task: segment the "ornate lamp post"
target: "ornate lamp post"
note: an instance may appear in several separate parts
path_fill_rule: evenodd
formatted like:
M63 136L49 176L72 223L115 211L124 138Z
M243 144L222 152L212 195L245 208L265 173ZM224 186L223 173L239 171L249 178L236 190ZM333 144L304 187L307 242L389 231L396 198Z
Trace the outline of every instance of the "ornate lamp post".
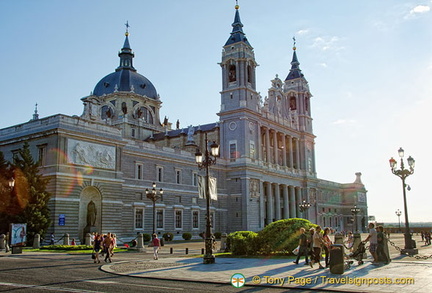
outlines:
M211 237L212 231L211 233L210 202L210 196L209 173L209 166L210 166L216 163L216 159L219 155L219 146L214 141L210 146L210 153L208 149L208 144L207 133L205 133L205 149L204 156L198 148L195 154L196 162L200 170L205 169L206 173L205 179L206 206L206 221L205 244L205 254L203 258L203 264L211 264L215 263L215 258L212 250L213 240Z
M156 213L155 204L158 199L163 195L163 190L161 187L159 191L156 190L156 183L153 182L152 187L152 188L150 191L147 187L146 192L146 197L151 200L152 200L153 204L153 234L156 233L156 223L155 221L156 217Z
M405 222L405 232L404 236L405 240L405 249L401 250L402 255L403 254L407 253L411 255L418 253L418 250L414 248L414 246L410 231L408 218L406 196L406 186L405 182L406 178L414 173L415 161L410 155L407 160L410 169L405 169L403 159L404 155L404 151L401 147L398 151L399 157L401 158L401 162L400 169L397 169L397 164L396 160L392 157L389 161L392 173L402 179L403 195L404 204Z
M399 227L399 233L401 229L400 218L400 217L402 213L403 212L398 209L395 213L398 217Z
M357 218L357 214L362 210L355 205L352 209L351 207L351 212L354 216L354 229L353 233L357 233L355 232L358 231Z
M302 214L303 218L305 218L304 214L311 206L311 204L305 200L304 199L300 205L299 203L299 209Z

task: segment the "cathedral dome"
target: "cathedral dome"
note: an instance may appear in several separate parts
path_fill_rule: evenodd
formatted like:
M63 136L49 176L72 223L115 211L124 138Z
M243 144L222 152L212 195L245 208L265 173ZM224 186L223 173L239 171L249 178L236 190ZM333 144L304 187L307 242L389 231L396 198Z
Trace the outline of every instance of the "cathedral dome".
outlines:
M97 84L94 89L93 94L97 96L101 96L105 94L110 94L117 91L124 91L131 92L154 99L157 99L157 94L156 90L154 86L147 78L140 74L134 71L130 70L121 69L110 74L101 79Z
M157 100L158 96L154 86L147 78L137 72L132 63L134 56L128 40L129 33L127 31L125 35L126 37L123 47L118 55L120 58L120 65L114 72L101 79L94 88L93 95L97 96L101 96L105 94L110 94L118 91L127 92L131 92Z

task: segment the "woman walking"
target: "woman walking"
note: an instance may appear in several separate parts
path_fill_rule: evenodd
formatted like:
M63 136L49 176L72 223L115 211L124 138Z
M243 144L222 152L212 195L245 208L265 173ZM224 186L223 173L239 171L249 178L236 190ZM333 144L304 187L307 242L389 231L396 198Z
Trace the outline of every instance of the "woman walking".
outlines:
M97 234L96 234L94 238L93 245L93 249L95 256L94 263L100 263L99 254L100 251L102 247L102 240L101 235Z
M324 243L323 237L321 233L321 228L322 227L318 226L315 228L315 232L313 236L313 251L314 253L313 260L309 262L309 263L312 269L313 268L313 264L318 263L319 265L319 269L324 269L320 262L321 256L321 246L325 244Z
M323 240L325 244L322 246L324 250L325 256L325 266L328 267L329 267L330 246L332 243L329 236L330 231L330 227L329 229L328 227L324 229Z
M156 233L155 233L151 236L153 237L152 242L154 253L154 259L157 260L158 260L158 252L161 246L160 245L160 239L158 238Z

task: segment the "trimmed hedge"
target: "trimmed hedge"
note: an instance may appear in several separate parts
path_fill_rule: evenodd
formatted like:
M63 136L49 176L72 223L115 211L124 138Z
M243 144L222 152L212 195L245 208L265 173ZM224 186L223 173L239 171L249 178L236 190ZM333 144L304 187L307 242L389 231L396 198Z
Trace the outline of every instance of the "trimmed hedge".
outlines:
M182 238L185 240L190 240L192 238L192 234L188 232L186 232L182 234Z
M163 237L165 241L172 241L174 237L174 234L170 232L165 232L167 233L164 233L162 237Z
M292 250L297 247L300 233L299 229L302 227L308 230L316 225L307 220L299 218L291 218L273 222L257 233L250 231L238 231L229 234L227 238L227 246L233 255L257 255L262 254L266 255L275 254L282 254L287 255L292 254Z
M92 246L82 245L46 245L48 246L43 246L39 248L42 250L87 250L92 249Z

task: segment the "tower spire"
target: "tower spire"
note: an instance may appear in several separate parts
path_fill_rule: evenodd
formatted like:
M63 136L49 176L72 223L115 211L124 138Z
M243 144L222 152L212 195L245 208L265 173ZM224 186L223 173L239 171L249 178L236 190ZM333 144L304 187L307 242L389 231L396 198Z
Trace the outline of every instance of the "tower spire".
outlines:
M39 119L38 108L37 109L38 105L36 102L35 107L34 113L33 115L33 119L31 120L37 120Z
M300 64L297 57L296 50L296 39L294 35L293 40L293 57L291 63L291 68L289 73L286 79L284 80L290 80L298 78L304 77L299 66Z
M236 9L234 21L232 24L233 29L230 37L227 41L225 45L225 46L230 45L234 43L240 42L244 42L250 46L251 46L248 41L242 29L243 25L240 19L239 9L238 0L236 0L235 11Z
M126 27L125 35L125 39L123 47L119 53L118 55L120 58L120 64L118 68L115 70L118 71L124 69L130 70L136 72L136 70L133 66L133 62L134 54L130 46L128 36L129 36L129 32L128 30L130 26L127 21L125 25Z

